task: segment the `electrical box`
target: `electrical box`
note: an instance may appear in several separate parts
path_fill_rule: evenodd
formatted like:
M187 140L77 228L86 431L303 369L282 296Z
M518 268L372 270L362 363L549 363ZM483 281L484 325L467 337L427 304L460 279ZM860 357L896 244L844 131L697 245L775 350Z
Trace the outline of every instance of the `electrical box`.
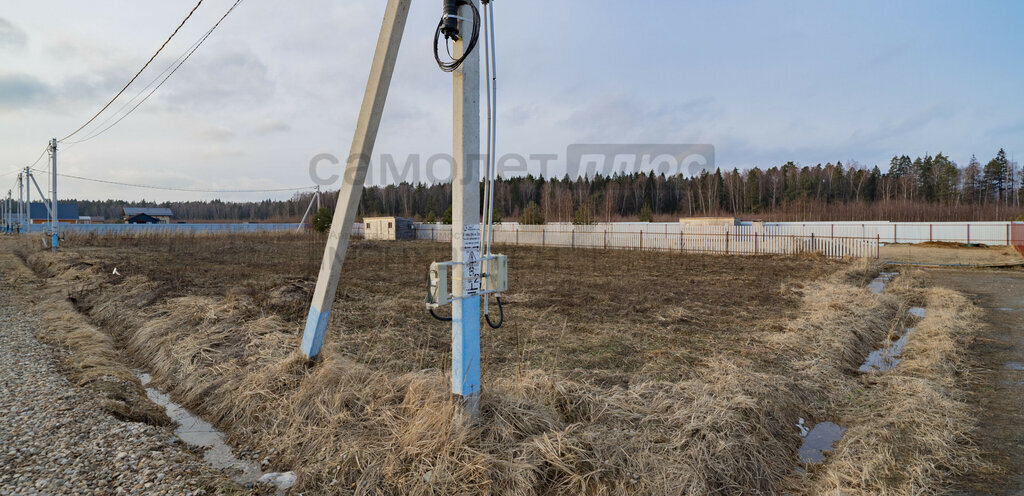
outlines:
M452 262L433 262L428 272L428 291L425 303L428 308L436 308L450 303L453 299L449 287L449 269Z
M449 261L447 262L435 262L431 264L427 277L428 292L425 301L427 308L434 309L451 303L455 298L451 292L451 282L453 277L462 277L462 264ZM505 293L508 289L508 268L507 255L488 255L473 263L479 263L483 274L482 281L483 287L479 294ZM460 267L454 273L459 275L453 276L452 267Z
M484 262L484 274L485 293L503 293L508 291L508 265L507 256L499 254L485 257Z

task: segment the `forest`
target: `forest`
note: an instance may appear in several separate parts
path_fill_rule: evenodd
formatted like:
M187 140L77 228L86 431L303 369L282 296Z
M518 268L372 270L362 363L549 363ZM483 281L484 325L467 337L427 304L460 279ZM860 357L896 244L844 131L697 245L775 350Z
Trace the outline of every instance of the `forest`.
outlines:
M499 178L495 186L495 219L530 222L669 221L685 216L730 216L771 221L851 220L938 221L1024 220L1023 193L1020 168L1001 150L984 164L974 157L963 168L942 153L912 159L906 155L894 156L886 169L841 162L802 166L792 162L766 169L759 168L706 171L696 177L672 176L639 173L583 178L547 178L530 176ZM81 215L101 216L113 222L121 218L122 206L158 206L172 208L178 221L194 222L297 222L309 204L312 193L303 193L286 200L266 200L258 202L227 202L220 200L164 203L78 200ZM450 216L451 184L402 184L366 188L362 197L360 216L395 215L430 222L443 222ZM333 209L338 193L324 194L325 205Z

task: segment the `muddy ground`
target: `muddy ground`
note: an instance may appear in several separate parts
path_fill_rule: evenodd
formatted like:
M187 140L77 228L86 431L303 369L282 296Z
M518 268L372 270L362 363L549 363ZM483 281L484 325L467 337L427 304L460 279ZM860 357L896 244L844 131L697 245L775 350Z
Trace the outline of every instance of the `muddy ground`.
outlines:
M979 421L981 428L978 438L983 458L1004 469L1000 477L989 474L975 474L964 481L960 488L962 494L981 495L1024 495L1024 272L1003 270L929 270L923 275L930 284L946 287L972 295L976 304L984 309L984 320L987 325L972 350L979 360L977 383L970 400L980 413Z

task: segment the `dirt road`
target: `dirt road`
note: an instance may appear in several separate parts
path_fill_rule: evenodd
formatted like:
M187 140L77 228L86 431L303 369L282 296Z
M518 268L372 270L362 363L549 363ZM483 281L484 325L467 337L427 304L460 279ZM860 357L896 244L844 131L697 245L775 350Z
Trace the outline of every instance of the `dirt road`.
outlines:
M978 474L968 479L961 488L961 495L1024 495L1024 270L928 270L925 275L929 282L967 293L973 296L977 305L985 309L985 318L988 328L982 330L974 350L981 361L982 371L971 401L979 408L982 430L980 442L984 458L1002 468L1006 472L1000 477Z

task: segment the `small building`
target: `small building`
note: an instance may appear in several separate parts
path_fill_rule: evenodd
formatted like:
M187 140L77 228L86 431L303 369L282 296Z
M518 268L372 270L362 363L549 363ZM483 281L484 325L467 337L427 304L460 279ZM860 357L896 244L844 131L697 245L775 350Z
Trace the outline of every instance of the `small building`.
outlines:
M170 208L148 207L123 207L123 219L125 223L154 223L169 224L174 215ZM145 221L146 217L140 217L134 222L130 220L140 215L144 215L149 218L155 219L157 222L151 222Z
M365 239L370 240L410 240L415 239L414 224L413 219L397 217L371 217L369 218L364 218L363 223L365 231Z
M78 224L100 224L104 223L105 219L101 216L79 216Z
M77 203L58 203L57 216L59 223L77 224L79 221L79 213ZM50 217L49 210L45 204L36 202L30 203L29 214L30 224L46 224L50 222Z
M742 225L741 219L730 217L684 217L679 220L681 226L737 226Z

